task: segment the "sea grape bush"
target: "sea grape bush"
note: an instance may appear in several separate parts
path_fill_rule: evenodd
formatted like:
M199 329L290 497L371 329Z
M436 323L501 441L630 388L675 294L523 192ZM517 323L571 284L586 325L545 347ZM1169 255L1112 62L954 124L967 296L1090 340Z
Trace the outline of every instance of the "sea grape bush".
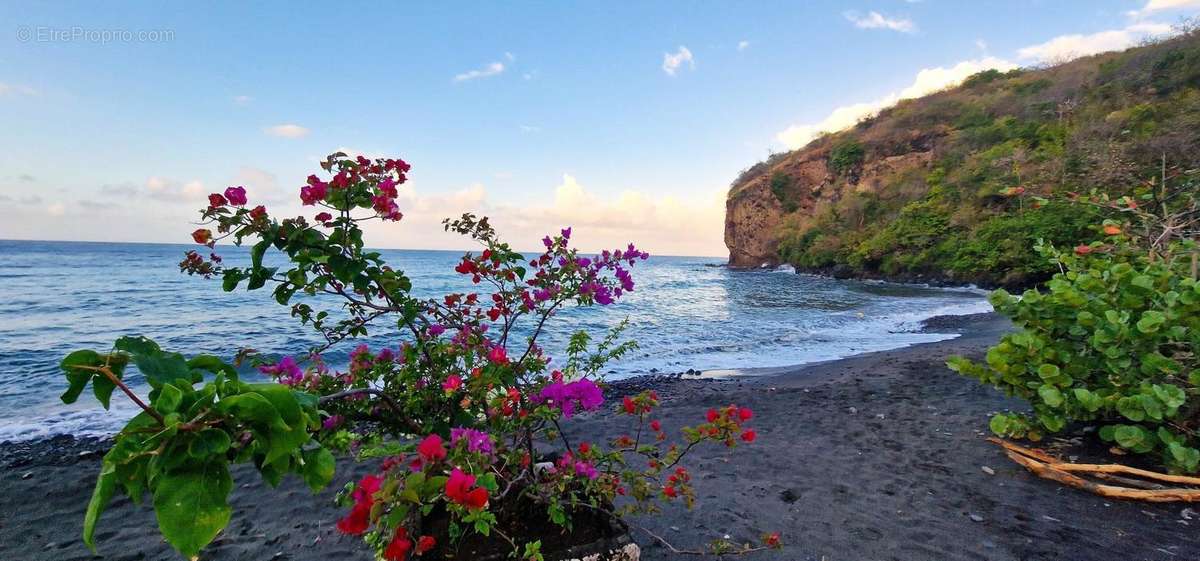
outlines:
M629 418L629 431L598 442L570 442L561 426L604 405L602 367L636 347L620 340L624 323L597 341L583 331L573 334L561 363L551 361L538 340L564 306L610 305L636 288L629 269L649 256L633 246L588 256L570 247L571 228L543 239L543 252L527 257L500 240L486 219L467 214L444 223L446 229L470 237L483 248L460 259L454 269L479 290L426 299L413 297L411 280L364 246L361 224L371 220L396 221L404 218L396 201L410 168L403 160L352 158L337 152L320 164L328 178L311 175L299 192L303 205L315 207L313 215L278 219L236 187L211 195L193 239L209 251L189 251L179 266L186 273L221 279L225 290L272 288L275 299L321 336L323 342L303 355L271 359L251 352L238 354L274 383L240 383L235 368L211 356L185 360L145 342L142 348L122 341L107 355L82 350L62 363L72 387L63 400L74 400L89 380L104 405L116 384L145 409L115 438L90 507L85 539L91 545L91 528L117 482L135 499L150 488L165 538L185 555L193 556L228 523L228 463L252 462L273 485L286 473L298 473L316 490L333 479L333 451L352 451L359 460L380 462L376 472L347 487L340 498L349 510L336 527L345 534L361 536L379 558L394 561L417 555L450 555L471 537L498 540L517 558L542 559L540 536L513 530L515 520L534 512L558 531L569 531L578 515L599 516L620 525L623 514L658 512L665 503L692 505L696 494L684 459L694 448L711 442L732 448L755 441L751 411L734 405L712 410L673 440L653 417L660 400L653 390L624 398L616 410ZM377 349L356 345L345 368L332 368L321 356L331 347L378 330L397 335L397 343ZM132 360L153 384L147 405L120 382L120 367ZM221 239L251 246L249 267L228 267L214 249ZM779 535L770 533L759 546L714 542L711 552L745 552L779 545ZM172 498L182 498L197 522L173 518ZM284 266L266 266L270 251L282 253ZM175 470L189 474L179 482L159 476ZM205 370L216 377L199 389Z
M989 350L983 364L952 356L948 367L1029 401L1032 414L1002 413L992 416L990 427L997 435L1037 440L1076 421L1100 423L1099 436L1132 453L1156 453L1171 470L1194 473L1200 469L1200 360L1195 351L1200 345L1200 286L1195 277L1195 242L1181 239L1157 254L1129 241L1127 225L1110 219L1101 226L1105 240L1061 251L1045 244L1037 249L1061 270L1041 290L1027 290L1019 298L999 289L989 297L997 311L1011 318L1019 329Z

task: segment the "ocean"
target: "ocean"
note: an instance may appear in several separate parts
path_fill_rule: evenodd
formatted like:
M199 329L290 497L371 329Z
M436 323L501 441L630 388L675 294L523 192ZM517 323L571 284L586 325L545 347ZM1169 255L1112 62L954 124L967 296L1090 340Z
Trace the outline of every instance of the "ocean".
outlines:
M0 440L23 440L57 434L105 434L115 432L135 410L116 394L112 412L102 410L88 392L73 406L58 400L66 384L57 366L63 355L80 348L104 351L121 335L146 335L166 349L188 354L210 353L230 359L242 346L277 355L300 354L320 337L298 323L272 298L270 290L223 292L219 282L180 274L176 265L190 245L19 241L0 241ZM613 306L566 309L551 321L543 343L551 356L562 349L570 333L582 328L599 335L626 317L631 324L625 336L638 340L640 349L608 368L609 379L652 373L790 366L951 338L954 334L920 333L920 321L936 315L968 314L992 310L981 291L830 279L793 273L790 269L741 271L727 269L719 257L653 257L633 267L637 289ZM415 295L426 296L478 289L452 270L462 251L383 250L386 260L413 280ZM365 341L374 348L400 344L401 333L380 329ZM330 365L344 364L356 342L349 341L325 354ZM248 252L245 248L217 247L228 264L248 263ZM147 387L134 371L127 378L134 389L144 393Z

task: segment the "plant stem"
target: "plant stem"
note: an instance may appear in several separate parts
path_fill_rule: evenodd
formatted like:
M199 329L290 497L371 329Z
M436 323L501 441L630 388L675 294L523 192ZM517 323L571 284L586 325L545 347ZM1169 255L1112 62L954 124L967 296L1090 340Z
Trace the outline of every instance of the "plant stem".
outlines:
M144 402L118 377L106 366L94 367L81 365L74 367L81 369L99 372L104 375L127 395L127 397L137 405L150 416L156 419L159 424L165 427L165 420L163 416Z

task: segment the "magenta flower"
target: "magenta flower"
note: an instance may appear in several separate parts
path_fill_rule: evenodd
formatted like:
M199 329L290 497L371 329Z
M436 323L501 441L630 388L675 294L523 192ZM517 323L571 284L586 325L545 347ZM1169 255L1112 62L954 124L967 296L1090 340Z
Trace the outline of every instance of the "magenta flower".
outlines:
M468 451L478 453L489 454L493 454L493 446L489 435L484 432L475 429L465 428L451 428L451 445L454 446L462 439L466 439Z
M593 381L586 379L576 381L567 383L559 381L554 382L544 387L534 401L538 403L546 403L560 410L565 418L571 418L576 410L576 408L587 411L593 411L599 409L603 402L603 393Z
M246 204L248 202L245 188L241 186L230 187L225 190L224 195L231 205L241 206Z

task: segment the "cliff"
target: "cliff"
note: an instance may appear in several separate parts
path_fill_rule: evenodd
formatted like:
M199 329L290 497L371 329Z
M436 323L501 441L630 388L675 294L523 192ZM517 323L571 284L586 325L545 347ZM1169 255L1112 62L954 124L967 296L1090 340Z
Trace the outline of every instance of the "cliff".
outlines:
M1200 182L1200 33L1186 31L1171 39L1121 52L1098 55L1047 68L981 72L952 89L897 104L845 131L825 135L800 149L776 155L742 172L729 191L724 235L732 267L751 267L789 263L801 271L898 280L1019 286L1045 279L1049 268L1031 249L1039 238L1060 245L1093 239L1100 218L1094 212L1057 201L1069 192L1084 192L1096 188L1118 196L1158 176L1165 157L1170 182Z

